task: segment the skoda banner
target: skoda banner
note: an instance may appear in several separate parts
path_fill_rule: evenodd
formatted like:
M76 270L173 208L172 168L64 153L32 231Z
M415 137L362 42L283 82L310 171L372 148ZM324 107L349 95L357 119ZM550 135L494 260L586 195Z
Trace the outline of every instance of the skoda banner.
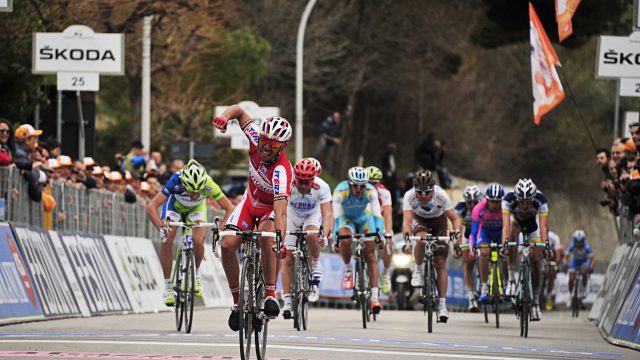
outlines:
M17 321L42 318L43 316L42 307L39 300L31 277L28 271L24 261L19 251L10 226L6 223L0 223L0 323L5 323Z
M57 257L57 254L49 238L48 232L34 227L21 225L14 225L15 233L21 250L26 263L31 271L34 282L42 303L45 316L50 317L75 315L79 315L80 311L73 292L67 280L66 275Z
M86 234L60 233L65 248L74 271L75 272L92 315L110 313L120 313L133 311L123 284L120 278L114 262L102 236Z
M161 265L157 254L151 240L143 238L128 237L105 235L104 238L114 260L116 267L131 301L134 312L152 312L156 311L169 310L164 304L162 300L164 288L164 282Z

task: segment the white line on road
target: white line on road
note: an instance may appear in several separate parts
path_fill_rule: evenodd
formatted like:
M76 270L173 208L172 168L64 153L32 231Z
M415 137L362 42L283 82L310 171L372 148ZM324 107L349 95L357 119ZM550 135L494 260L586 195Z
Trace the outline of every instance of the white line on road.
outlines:
M401 351L361 349L316 347L283 345L267 345L271 349L276 349L314 351L354 353L390 355L415 356L422 357L448 358L465 359L500 360L531 360L531 358L499 356L473 355L460 354L411 352ZM39 343L62 344L97 344L120 345L170 346L171 347L181 346L218 347L237 347L237 344L225 343L207 343L185 342L166 342L144 341L121 341L99 340L35 340L37 339L23 340L18 339L4 340L0 339L0 343L26 343L30 344Z

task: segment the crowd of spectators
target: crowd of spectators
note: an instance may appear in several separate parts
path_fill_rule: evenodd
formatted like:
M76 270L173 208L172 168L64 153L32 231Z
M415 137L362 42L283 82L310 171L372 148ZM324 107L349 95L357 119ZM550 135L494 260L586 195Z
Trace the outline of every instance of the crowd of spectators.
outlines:
M601 188L604 193L603 197L600 201L600 204L605 207L615 216L620 216L621 205L629 209L629 214L633 219L635 225L640 227L640 178L638 158L638 150L640 150L640 123L634 123L629 126L630 138L626 137L614 139L610 151L605 148L600 148L596 150L596 163L600 168L604 174L604 178L601 182Z
M0 167L11 167L19 169L28 186L28 195L35 202L47 202L48 184L60 183L80 189L101 189L123 194L125 202L138 203L143 206L161 190L163 185L174 172L180 170L184 165L184 161L180 159L173 160L169 166L163 163L162 154L158 151L147 152L140 140L136 140L132 143L128 153L124 154L117 153L111 166L96 163L91 156L75 160L61 153L61 146L55 139L50 137L45 141L40 141L44 132L26 124L15 127L8 120L0 118Z

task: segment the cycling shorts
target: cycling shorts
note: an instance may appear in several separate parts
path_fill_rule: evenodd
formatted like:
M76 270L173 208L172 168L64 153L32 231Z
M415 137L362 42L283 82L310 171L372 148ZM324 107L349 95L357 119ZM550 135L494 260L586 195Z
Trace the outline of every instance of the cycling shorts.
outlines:
M569 270L570 272L574 272L578 269L587 268L584 270L588 270L590 266L590 263L588 258L580 260L579 260L574 257L573 256L569 264Z
M446 216L443 214L435 218L427 219L414 214L412 225L412 235L425 232L435 236L446 236L448 232L448 226ZM441 246L434 251L434 256L442 256L447 257L449 252L449 246L448 242L442 241L437 242Z
M274 221L275 215L272 206L264 205L264 207L253 205L247 196L247 193L245 192L240 202L236 206L232 212L225 226L225 229L231 229L243 231L251 231L258 227L262 222L267 220Z
M476 244L476 247L480 247L482 245L488 245L492 243L496 243L497 244L501 243L501 240L502 232L491 232L483 230L479 232L478 237Z
M357 219L352 219L347 217L343 215L336 219L336 227L337 231L336 232L343 228L350 228L351 234L360 233L372 233L376 231L375 219L373 215L369 214L369 215L364 214ZM363 240L366 241L371 241L376 240L372 237L368 237Z
M192 207L188 207L178 202L173 194L171 194L162 207L161 215L161 219L164 220L169 216L170 221L178 222L183 221L188 224L192 224L199 221L203 222L207 222L207 217L206 200L204 200Z
M305 230L309 226L316 226L318 229L322 223L322 216L320 211L316 211L303 217L296 215L291 212L288 212L287 217L287 230L290 231ZM293 250L296 245L296 236L292 235L287 235L285 238L285 245L288 250Z

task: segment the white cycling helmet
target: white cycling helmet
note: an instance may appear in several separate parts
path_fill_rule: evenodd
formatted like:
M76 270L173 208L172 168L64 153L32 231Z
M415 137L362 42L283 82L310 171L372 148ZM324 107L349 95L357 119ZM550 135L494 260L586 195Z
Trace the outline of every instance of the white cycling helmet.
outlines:
M466 187L465 186L463 193L463 197L466 202L479 202L482 196L481 192L479 191L476 185L470 185Z
M520 179L514 188L514 193L518 199L523 199L528 200L533 199L537 191L537 186L533 183L531 179Z
M276 116L277 117L270 117L264 120L261 124L261 134L269 139L285 143L288 141L292 133L292 129L289 123L285 118Z
M355 166L357 167L353 167L348 170L348 180L350 184L355 185L363 185L367 184L369 180L369 176L367 171L363 167Z

